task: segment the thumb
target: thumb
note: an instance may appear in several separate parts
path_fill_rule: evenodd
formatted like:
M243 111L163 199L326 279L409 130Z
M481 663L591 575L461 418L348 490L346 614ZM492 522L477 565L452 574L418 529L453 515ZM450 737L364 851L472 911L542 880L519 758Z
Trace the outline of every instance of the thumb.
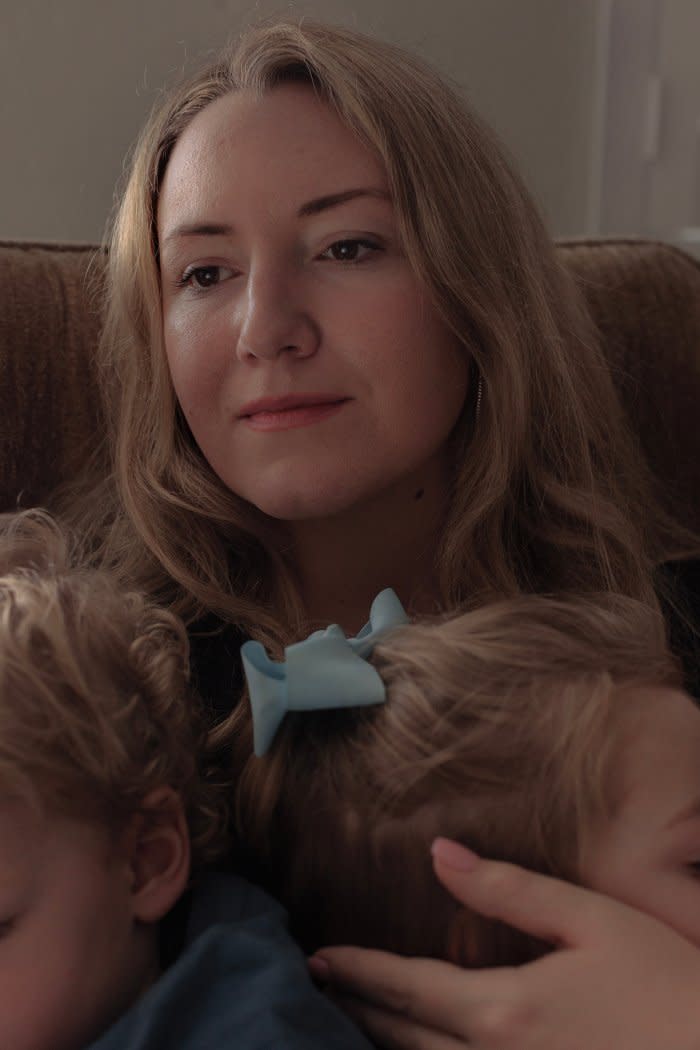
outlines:
M616 910L624 907L593 891L504 862L483 859L454 841L438 838L432 845L433 864L437 878L454 897L473 910L489 918L497 919L517 929L559 947L575 947L599 939Z

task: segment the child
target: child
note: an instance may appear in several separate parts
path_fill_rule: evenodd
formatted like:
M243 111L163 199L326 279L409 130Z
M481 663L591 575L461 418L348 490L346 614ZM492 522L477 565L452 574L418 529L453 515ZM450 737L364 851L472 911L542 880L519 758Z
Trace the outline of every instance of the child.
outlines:
M49 516L35 512L2 518L0 532L0 1046L12 1050L159 1050L172 1047L218 1050L223 1047L365 1048L368 1044L309 983L303 956L286 933L281 909L261 893L230 875L201 874L202 865L227 849L226 814L217 780L201 758L203 731L197 707L187 688L187 642L182 624L137 594L121 594L107 575L73 568L66 542ZM183 897L192 873L193 892Z
M518 963L541 953L545 946L461 908L436 882L430 860L430 843L438 834L462 841L483 855L503 859L592 886L650 912L700 944L700 713L678 687L680 673L668 652L661 618L633 599L607 595L583 600L528 596L502 601L445 621L387 628L391 615L377 629L376 602L369 630L375 636L370 665L386 687L385 701L369 700L370 706L285 714L264 757L248 756L236 790L237 821L254 873L290 908L293 929L311 951L323 945L350 943L414 955L442 957L469 967ZM244 646L259 751L268 747L272 699L260 685L272 669L275 686L288 674L290 695L301 688L294 676L332 675L331 660L318 659L308 641L288 651L287 666L266 666L258 651ZM250 748L251 725L234 746Z

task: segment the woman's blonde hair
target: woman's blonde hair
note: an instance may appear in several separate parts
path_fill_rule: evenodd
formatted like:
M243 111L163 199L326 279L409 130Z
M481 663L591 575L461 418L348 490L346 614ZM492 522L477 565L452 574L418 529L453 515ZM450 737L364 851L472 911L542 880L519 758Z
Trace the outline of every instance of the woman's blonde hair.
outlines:
M107 523L102 556L190 621L210 611L277 649L301 631L304 617L293 566L280 538L280 527L227 489L205 461L177 404L163 348L156 217L160 185L175 143L198 113L221 96L244 90L262 94L290 81L308 84L383 161L407 256L471 361L472 389L454 435L455 472L450 510L436 558L445 609L453 609L492 595L542 590L619 591L653 603L652 567L669 549L671 528L647 490L647 481L623 419L594 327L519 178L514 174L493 137L446 82L420 60L395 47L348 30L314 23L278 20L254 27L192 80L167 94L148 122L137 145L109 245L108 313L100 352L113 474L102 497L89 490L89 516ZM483 395L477 418L474 395L480 382Z
M176 617L133 592L123 592L107 574L74 566L69 541L49 516L37 510L21 514L0 516L0 792L71 816L104 822L118 830L137 811L150 791L168 784L183 800L191 837L193 864L198 866L229 848L226 798L202 759L205 727L201 712L188 687L188 643L183 625Z
M679 684L679 671L667 648L662 617L647 606L625 596L601 595L585 600L527 596L498 602L445 621L397 628L378 643L371 660L386 684L386 703L372 708L288 714L267 756L252 756L250 716L242 704L232 745L238 775L235 790L236 826L252 875L279 896L290 912L294 932L310 951L323 944L354 943L410 954L444 957L464 965L513 964L534 950L528 941L459 907L437 883L430 864L430 843L436 835L448 835L487 855L577 881L586 831L613 810L622 790L614 773L623 735L616 724L620 713L634 709L635 689Z

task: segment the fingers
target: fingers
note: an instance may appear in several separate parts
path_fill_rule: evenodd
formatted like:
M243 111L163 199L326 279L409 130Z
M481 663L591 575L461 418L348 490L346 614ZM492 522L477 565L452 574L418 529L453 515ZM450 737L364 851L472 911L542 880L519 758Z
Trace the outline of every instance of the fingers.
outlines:
M332 988L342 986L343 992L376 1003L398 1015L410 1015L428 1021L434 1020L433 1012L426 1014L420 1007L431 987L450 988L444 995L445 1000L461 995L464 973L457 968L437 960L408 958L376 950L347 947L322 948L317 954L329 967L327 978ZM435 1010L440 1010L444 1004L440 1004Z
M344 1012L348 1014L369 1037L374 1045L385 1050L463 1050L468 1045L464 1039L458 1039L422 1025L412 1020L353 997L333 995L332 999Z
M498 919L507 924L557 946L579 946L596 939L611 917L621 906L592 891L506 863L482 859L449 840L437 839L433 845L433 862L437 877L454 897L484 916Z
M493 972L466 971L447 963L431 959L406 958L379 951L348 947L334 947L321 949L316 955L328 966L325 976L333 994L339 993L363 1000L367 1009L373 1007L393 1016L394 1033L401 1018L415 1034L422 1027L431 1031L431 1037L436 1038L438 1033L444 1038L450 1037L462 1046L468 1039L470 1014L480 1011L481 1004L510 998L511 970L505 968ZM435 1044L426 1043L432 1049Z

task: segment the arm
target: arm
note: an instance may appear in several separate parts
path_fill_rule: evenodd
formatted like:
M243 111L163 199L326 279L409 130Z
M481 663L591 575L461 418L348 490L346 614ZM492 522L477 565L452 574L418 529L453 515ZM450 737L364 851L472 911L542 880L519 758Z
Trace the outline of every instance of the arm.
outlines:
M454 896L473 909L559 946L558 950L521 968L465 971L440 961L400 958L386 953L350 948L323 949L312 962L312 971L327 981L333 994L380 1046L400 1050L596 1050L698 1050L700 1046L700 950L656 920L599 894L503 863L482 860L453 843L438 839L433 849L436 876Z

